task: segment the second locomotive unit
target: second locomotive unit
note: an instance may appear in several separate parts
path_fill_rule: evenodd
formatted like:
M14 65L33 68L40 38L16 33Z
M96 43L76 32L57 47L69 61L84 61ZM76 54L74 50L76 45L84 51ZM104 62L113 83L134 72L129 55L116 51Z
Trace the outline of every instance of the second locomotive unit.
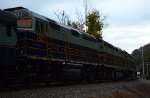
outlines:
M101 39L97 39L93 36L73 28L68 26L66 26L53 20L33 12L25 8L21 7L14 8L5 9L5 10L14 14L17 18L17 31L14 36L11 36L11 40L15 43L14 48L15 46L15 54L11 55L16 56L13 60L15 62L8 62L12 60L6 61L12 67L12 73L16 75L12 78L8 78L5 80L13 80L17 83L37 83L41 82L48 83L52 81L92 81L105 79L106 80L132 79L136 77L136 68L134 60L132 56L125 51L120 49Z

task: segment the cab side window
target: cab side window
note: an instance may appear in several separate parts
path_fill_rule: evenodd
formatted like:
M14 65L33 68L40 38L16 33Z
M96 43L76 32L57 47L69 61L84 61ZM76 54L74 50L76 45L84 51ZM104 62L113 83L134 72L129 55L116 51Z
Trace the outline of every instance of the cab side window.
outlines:
M43 33L48 32L48 26L46 22L39 19L37 19L36 22L36 31L39 33Z

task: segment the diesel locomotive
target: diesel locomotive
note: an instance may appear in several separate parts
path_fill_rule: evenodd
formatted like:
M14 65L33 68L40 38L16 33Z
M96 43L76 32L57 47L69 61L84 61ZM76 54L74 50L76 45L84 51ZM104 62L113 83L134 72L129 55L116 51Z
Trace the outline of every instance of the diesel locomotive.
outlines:
M136 67L135 62L133 57L125 51L119 48L114 46L107 42L102 39L98 39L93 36L86 33L60 23L22 7L17 7L13 8L9 8L4 11L0 11L0 80L1 84L18 83L49 83L53 81L84 81L107 80L133 79L136 77Z

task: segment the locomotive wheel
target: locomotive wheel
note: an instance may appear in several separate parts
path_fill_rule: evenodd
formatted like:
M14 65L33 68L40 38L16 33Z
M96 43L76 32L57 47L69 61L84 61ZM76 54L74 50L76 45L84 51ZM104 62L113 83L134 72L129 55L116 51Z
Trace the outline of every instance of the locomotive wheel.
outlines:
M114 70L111 75L112 80L115 81L116 81L116 74L115 70Z
M89 74L89 81L91 82L95 80L95 76L93 71L90 71Z
M95 68L91 67L93 68L89 67L85 67L85 65L82 69L81 76L83 81L88 81L92 82L92 81L96 80L95 75L95 73L93 69Z

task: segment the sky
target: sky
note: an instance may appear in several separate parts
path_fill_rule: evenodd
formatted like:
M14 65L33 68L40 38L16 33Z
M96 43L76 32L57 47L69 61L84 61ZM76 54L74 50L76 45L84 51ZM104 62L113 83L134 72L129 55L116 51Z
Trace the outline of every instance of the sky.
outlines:
M109 24L108 28L103 29L103 35L102 35L104 40L114 45L115 46L127 51L128 53L132 53L133 50L138 48L146 44L150 43L150 10L149 12L150 6L150 0L88 0L89 8L93 9L94 8L100 11L101 15L107 17L105 21L105 23ZM37 13L55 20L57 20L57 18L54 12L60 11L64 10L72 20L75 20L77 17L75 13L77 9L79 12L84 12L83 7L83 0L33 0L0 0L0 9L4 9L14 7L22 6L32 11Z

